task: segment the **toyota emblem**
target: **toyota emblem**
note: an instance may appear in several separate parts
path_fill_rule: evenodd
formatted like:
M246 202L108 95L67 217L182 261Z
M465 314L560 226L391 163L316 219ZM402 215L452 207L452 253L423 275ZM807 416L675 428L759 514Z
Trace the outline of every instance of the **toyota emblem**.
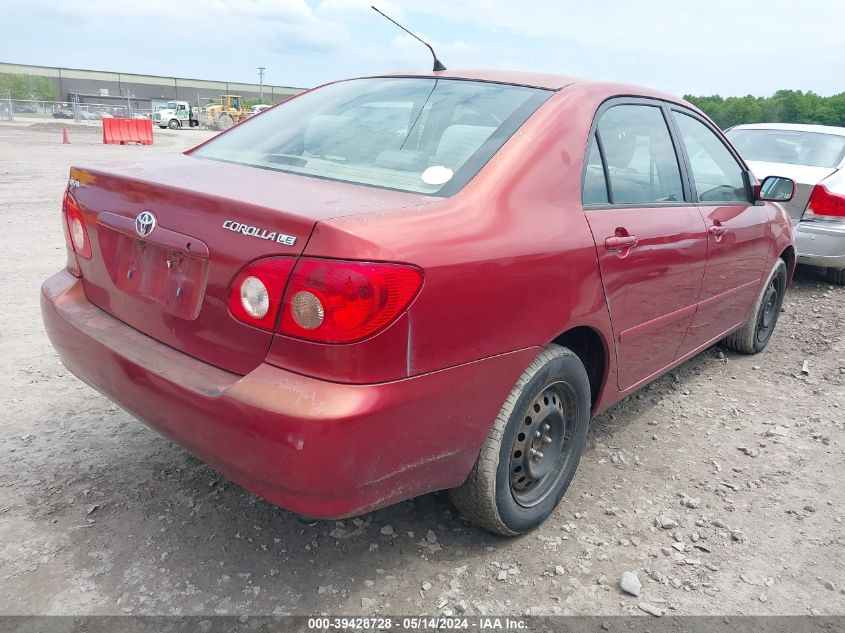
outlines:
M155 228L157 223L156 217L150 210L144 210L135 218L135 229L139 236L144 237L148 237Z

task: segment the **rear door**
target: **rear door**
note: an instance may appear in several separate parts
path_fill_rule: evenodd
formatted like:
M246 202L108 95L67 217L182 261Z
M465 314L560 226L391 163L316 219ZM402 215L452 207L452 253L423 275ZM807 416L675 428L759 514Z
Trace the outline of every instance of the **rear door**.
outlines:
M720 338L725 332L741 324L745 319L755 299L770 256L766 206L754 204L750 184L743 165L716 130L703 118L691 111L673 105L672 116L691 175L693 194L707 225L708 235L707 265L698 308L688 335L679 351L680 355Z
M695 310L704 273L706 254L706 228L698 208L690 199L690 192L667 121L668 109L659 101L647 99L617 99L604 104L597 114L591 138L584 178L583 199L585 212L595 241L607 303L616 340L619 389L628 389L657 374L673 361L690 325Z

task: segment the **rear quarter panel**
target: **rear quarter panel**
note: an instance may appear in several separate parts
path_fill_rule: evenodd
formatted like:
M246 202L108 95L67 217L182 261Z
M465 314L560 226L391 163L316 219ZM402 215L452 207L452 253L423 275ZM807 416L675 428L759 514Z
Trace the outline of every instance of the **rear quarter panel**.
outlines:
M318 223L306 249L305 255L408 262L421 266L425 274L424 287L408 313L409 340L407 362L410 376L519 349L544 346L569 327L590 326L606 337L610 330L593 240L581 206L581 172L589 127L600 96L567 89L552 96L459 194L426 207L345 217Z
M823 180L821 182L830 192L845 196L845 168L844 170L845 164L839 166L837 171L833 173Z

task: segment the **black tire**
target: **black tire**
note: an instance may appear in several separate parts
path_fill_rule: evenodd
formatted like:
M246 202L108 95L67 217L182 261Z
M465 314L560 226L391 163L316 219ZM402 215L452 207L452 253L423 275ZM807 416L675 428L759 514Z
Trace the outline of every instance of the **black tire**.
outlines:
M723 340L724 344L730 349L747 354L754 354L763 350L769 342L779 316L785 294L787 281L787 268L785 262L779 258L770 273L757 299L754 309L748 319L740 328Z
M181 126L178 120L174 119L171 119L168 124L168 127L173 130L178 130Z
M497 534L512 536L526 532L538 526L552 513L572 481L585 446L591 407L591 392L587 373L579 358L572 351L557 345L551 345L540 353L523 373L507 398L481 450L469 478L460 486L449 491L452 501L461 513L476 525Z
M223 131L228 129L233 126L234 122L231 116L227 114L221 114L217 121L217 126L219 130Z
M827 268L827 278L829 282L840 285L845 285L845 269L841 269Z

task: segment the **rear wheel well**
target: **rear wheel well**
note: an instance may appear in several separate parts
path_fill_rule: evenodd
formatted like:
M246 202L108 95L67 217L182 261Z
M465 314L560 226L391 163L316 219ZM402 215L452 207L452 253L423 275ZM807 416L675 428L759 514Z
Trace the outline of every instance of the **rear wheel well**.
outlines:
M567 348L577 355L586 369L590 384L592 405L595 404L606 379L607 361L607 353L606 346L602 337L596 330L586 326L578 326L558 336L552 342Z
M790 245L785 248L780 255L780 258L783 259L787 266L787 283L790 283L794 274L796 257L794 247Z

